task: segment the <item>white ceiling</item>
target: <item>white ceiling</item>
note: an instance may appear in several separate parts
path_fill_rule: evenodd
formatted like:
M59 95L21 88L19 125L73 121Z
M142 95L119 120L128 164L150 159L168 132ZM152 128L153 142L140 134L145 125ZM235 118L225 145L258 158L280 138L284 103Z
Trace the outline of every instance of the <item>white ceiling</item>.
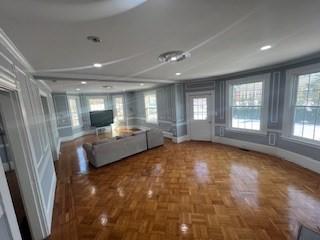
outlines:
M113 0L76 0L1 0L0 19L1 26L35 69L35 75L68 78L84 78L106 80L124 81L161 83L170 80L175 81L221 75L282 62L320 51L320 26L320 0L169 0L131 1L135 4L126 6L124 1L121 10L106 6ZM183 62L172 64L159 65L158 56L162 53L171 50L179 50L190 51L192 56ZM98 35L103 43L97 44L90 42L85 38L89 35ZM91 67L94 62L105 63L104 67L97 69ZM268 44L272 45L273 49L261 52L260 47ZM62 12L58 10L65 5L70 6ZM181 72L182 76L176 76L175 72ZM80 9L78 15L73 9Z

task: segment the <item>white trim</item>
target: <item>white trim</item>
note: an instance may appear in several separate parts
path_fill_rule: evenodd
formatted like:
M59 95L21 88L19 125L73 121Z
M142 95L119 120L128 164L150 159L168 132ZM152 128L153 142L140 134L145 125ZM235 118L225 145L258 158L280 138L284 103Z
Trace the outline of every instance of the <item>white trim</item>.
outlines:
M229 145L237 147L254 151L260 152L279 157L280 158L294 163L305 168L318 173L320 174L320 161L315 160L311 158L305 156L289 151L276 147L260 144L245 141L228 138L216 136L213 142Z
M173 139L173 133L165 131L162 131L163 134L165 138Z
M186 135L185 136L177 137L173 137L172 140L173 142L178 143L178 144L186 141L190 141L190 136Z
M235 79L231 80L228 80L226 84L226 107L225 105L226 112L226 129L230 131L234 130L235 131L243 131L250 132L260 134L265 134L266 132L267 127L268 123L268 111L269 103L270 83L271 74L267 73L265 74L261 74L248 77ZM261 114L260 125L260 130L253 130L241 128L232 128L231 110L231 106L230 104L232 95L231 90L232 92L232 86L234 85L250 83L257 82L261 82L261 80L263 85L262 94Z
M33 72L34 70L31 65L30 65L26 59L22 54L16 47L15 45L5 33L1 27L0 30L0 44L1 44L9 51L12 56L16 58L16 60L26 68L29 72Z
M279 72L273 72L272 75L271 84L272 82L271 99L271 103L270 122L272 123L278 123L279 115L280 94L280 89L281 73ZM277 87L276 96L277 100L275 108L275 117L274 114L274 107L275 89L275 82L277 82ZM277 79L276 77L277 75Z
M57 160L59 159L60 154L61 143L61 139L59 137L58 139L58 143L57 141L56 149L57 157L58 159L54 159Z
M76 133L71 136L60 137L59 139L60 143L69 142L67 141L72 141L78 138L86 135L95 134L95 129L93 129L91 130L81 131L77 133Z
M50 194L48 200L48 204L46 213L47 219L47 223L48 221L49 226L52 226L52 219L54 207L54 202L56 189L56 185L57 179L56 175L54 175L51 183L50 190Z

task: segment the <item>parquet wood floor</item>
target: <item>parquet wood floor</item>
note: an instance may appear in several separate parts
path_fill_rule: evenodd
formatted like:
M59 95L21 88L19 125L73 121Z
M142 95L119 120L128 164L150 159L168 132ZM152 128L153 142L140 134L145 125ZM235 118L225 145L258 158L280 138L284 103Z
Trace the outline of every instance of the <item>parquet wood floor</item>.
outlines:
M89 166L82 148L82 143L95 140L95 136L88 136L63 145L60 159L56 164L58 180L54 208L52 234L50 239L91 239L134 240L209 239L215 240L224 239L295 239L299 224L301 223L313 229L320 227L320 176L293 164L268 155L245 151L224 145L201 142L186 142L178 145L167 141L164 146L136 155L96 170Z

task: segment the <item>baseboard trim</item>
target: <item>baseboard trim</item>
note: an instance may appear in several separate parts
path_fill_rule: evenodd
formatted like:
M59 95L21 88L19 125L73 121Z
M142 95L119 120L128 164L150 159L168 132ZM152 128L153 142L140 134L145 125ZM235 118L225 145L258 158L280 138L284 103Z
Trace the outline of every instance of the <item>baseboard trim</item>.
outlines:
M2 162L5 173L6 172L10 170L14 170L15 168L13 161L9 161L11 162Z
M58 138L57 146L56 147L57 159L54 159L54 161L58 160L60 156L61 141L61 138Z
M56 175L54 175L53 181L52 181L50 189L50 194L48 202L47 210L46 213L47 211L46 217L47 215L47 220L49 227L49 232L51 232L52 218L53 214L54 204L56 190L56 186L57 180Z
M173 137L172 140L173 142L178 143L178 144L183 142L190 141L190 137L187 135L179 137Z
M163 131L162 132L165 138L173 139L174 138L172 133L171 132Z
M289 161L298 165L302 167L310 170L319 174L320 174L320 161L318 161L309 157L304 156L287 150L282 149L277 147L254 143L245 141L232 139L223 137L218 137L216 136L213 140L213 142L234 146L236 147L250 150L265 153L271 155L276 156L284 160Z

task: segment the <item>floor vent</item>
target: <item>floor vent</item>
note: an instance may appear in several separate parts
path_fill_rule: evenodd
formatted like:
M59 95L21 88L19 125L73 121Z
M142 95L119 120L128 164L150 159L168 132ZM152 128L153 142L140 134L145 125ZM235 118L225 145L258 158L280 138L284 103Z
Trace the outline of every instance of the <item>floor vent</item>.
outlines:
M242 148L238 148L242 151L244 151L249 152L250 150Z

